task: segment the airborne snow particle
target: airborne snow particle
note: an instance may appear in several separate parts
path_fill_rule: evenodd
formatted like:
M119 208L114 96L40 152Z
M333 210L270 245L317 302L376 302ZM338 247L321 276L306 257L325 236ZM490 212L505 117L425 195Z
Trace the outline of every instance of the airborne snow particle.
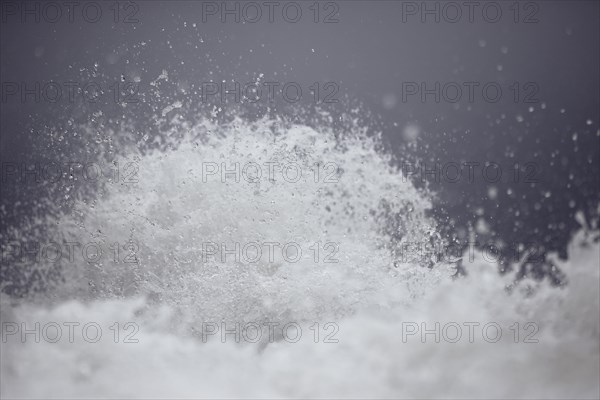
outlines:
M403 131L403 138L407 141L415 141L420 134L420 128L418 125L414 124L411 123L406 126Z

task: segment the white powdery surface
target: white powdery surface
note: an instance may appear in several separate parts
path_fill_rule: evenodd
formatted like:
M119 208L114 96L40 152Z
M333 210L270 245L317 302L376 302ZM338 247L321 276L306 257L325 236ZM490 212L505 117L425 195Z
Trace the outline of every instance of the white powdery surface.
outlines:
M585 239L582 232L572 240L569 262L561 264L570 281L564 289L551 288L546 284L532 284L534 295L524 296L518 286L509 296L504 289L509 277L499 277L488 264L477 259L468 265L469 278L433 286L427 295L410 305L372 307L349 317L333 321L339 325L338 343L314 343L313 331L303 324L303 338L295 344L280 340L263 347L257 344L222 342L217 339L204 343L198 338L183 334L178 315L171 307L151 305L141 299L83 302L69 301L49 309L30 305L11 307L4 301L2 321L26 321L32 327L34 322L94 321L104 328L116 322L136 321L139 325L138 343L115 343L112 332L106 330L99 343L88 343L75 334L74 344L64 340L54 343L12 340L2 344L1 373L3 398L85 398L286 397L503 398L598 398L600 365L599 286L598 244ZM503 329L503 336L495 344L482 339L481 330L476 329L473 343L469 342L465 328L461 339L455 343L442 340L438 344L430 334L424 344L418 334L402 339L403 326L411 322L433 327L434 323L497 322ZM538 324L537 343L523 343L524 330L517 344L509 326L518 321L522 326L530 320Z
M452 266L421 267L418 260L394 266L389 247L400 245L399 240L427 242L436 236L426 212L431 204L378 149L376 141L360 133L340 140L330 131L300 126L281 126L262 121L252 124L178 126L173 132L188 132L188 136L163 147L122 153L123 161L135 157L140 171L136 185L106 185L93 201L83 202L73 213L48 222L57 237L81 243L92 241L105 245L134 241L139 244L135 269L105 260L95 265L72 263L65 266L65 284L47 292L44 305L31 301L18 304L0 296L2 330L24 323L28 329L54 322L62 327L63 337L55 343L10 334L1 346L0 372L2 397L25 398L375 397L406 398L599 398L599 244L582 232L573 239L568 262L559 264L569 277L565 288L552 288L545 282L522 282L509 293L505 290L515 276L499 276L496 265L478 257L466 264L468 277L452 281ZM308 250L315 242L339 244L338 263L315 262L310 252L294 264L281 259L267 263L202 261L202 243L208 240L215 243L294 242ZM304 334L295 344L276 336L271 344L267 337L257 343L235 343L230 334L224 344L216 334L205 344L200 334L204 322L228 323L299 323ZM226 181L218 175L203 180L202 162L220 163L294 163L306 172L299 180ZM334 182L315 180L311 167L333 162L339 174ZM80 329L89 321L98 324L104 333L96 344L84 341ZM500 327L503 335L492 343L483 337L482 326L492 323ZM409 327L421 329L423 322L428 330L442 327L439 344L434 335L406 335ZM129 321L137 324L136 343L122 343L132 329L124 329ZM397 218L402 239L392 238L385 228ZM78 322L72 343L65 323ZM452 326L462 327L462 336L453 344L456 334ZM120 326L118 343L109 327ZM468 323L477 323L470 341ZM314 334L315 321L319 323L317 344ZM531 322L539 328L532 336ZM517 344L512 327L518 327ZM337 343L324 343L328 337Z

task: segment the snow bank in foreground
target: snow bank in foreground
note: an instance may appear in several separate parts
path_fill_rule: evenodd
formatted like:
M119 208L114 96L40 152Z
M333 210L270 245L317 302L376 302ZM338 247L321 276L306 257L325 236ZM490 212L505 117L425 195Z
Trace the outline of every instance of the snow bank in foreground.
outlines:
M573 239L568 262L560 265L569 278L565 288L552 288L545 282L523 282L513 287L514 276L499 276L497 266L478 256L465 265L469 276L452 281L453 266L440 264L427 269L431 256L425 251L401 263L393 252L408 242L428 244L441 240L427 214L431 202L394 168L390 157L381 153L376 140L357 130L338 136L330 130L263 120L249 124L238 120L224 127L207 124L178 126L160 138L178 137L160 146L132 150L119 148L119 165L135 159L139 179L132 185L107 183L90 199L84 199L68 214L47 219L39 236L15 235L30 241L53 238L84 244L93 242L112 256L116 243L124 250L117 259L76 260L58 265L62 281L46 288L41 301L19 302L2 296L1 390L2 397L72 398L291 397L350 397L599 398L599 242L582 232ZM228 246L273 242L294 243L304 254L293 262L280 254L273 260L205 258L207 241ZM9 264L16 277L50 269L57 265L14 263ZM254 179L239 175L245 166L255 178L257 165L266 167L277 163L276 179ZM237 179L228 178L214 168L238 169ZM334 243L334 263L323 258L332 254L324 243ZM295 170L304 172L297 180Z
M510 296L504 289L508 279L498 276L487 264L475 261L468 266L469 278L441 285L411 306L373 307L354 316L333 321L320 321L318 344L308 323L302 326L302 338L294 344L295 332L290 330L285 340L276 337L272 343L234 343L234 334L227 335L224 344L216 334L204 343L202 336L182 335L172 308L151 305L141 299L83 302L69 301L49 309L24 305L9 309L3 304L2 322L24 321L31 330L35 323L96 322L104 331L97 344L83 340L81 330L74 329L74 343L69 343L65 327L61 341L49 344L43 337L35 344L33 335L23 344L18 334L10 336L2 346L2 397L138 398L183 397L367 397L580 398L598 398L600 369L599 326L599 246L581 233L572 240L569 262L562 264L570 283L563 289L550 288L543 284L533 289L534 295L524 296L517 287ZM123 343L123 337L134 329L123 330L124 323L136 322L140 329L133 337L139 343ZM435 322L440 322L440 344L432 332L422 339L422 323L435 332ZM334 332L335 328L323 329L326 322L333 322L340 329L328 339L338 343L325 343L325 336ZM108 329L116 322L120 323L119 343L115 343L114 330ZM456 341L456 325L462 328L462 337ZM515 337L515 323L519 323L519 336ZM497 342L497 326L503 331ZM56 335L49 329L46 333L50 338ZM95 332L90 330L87 337L93 339Z

